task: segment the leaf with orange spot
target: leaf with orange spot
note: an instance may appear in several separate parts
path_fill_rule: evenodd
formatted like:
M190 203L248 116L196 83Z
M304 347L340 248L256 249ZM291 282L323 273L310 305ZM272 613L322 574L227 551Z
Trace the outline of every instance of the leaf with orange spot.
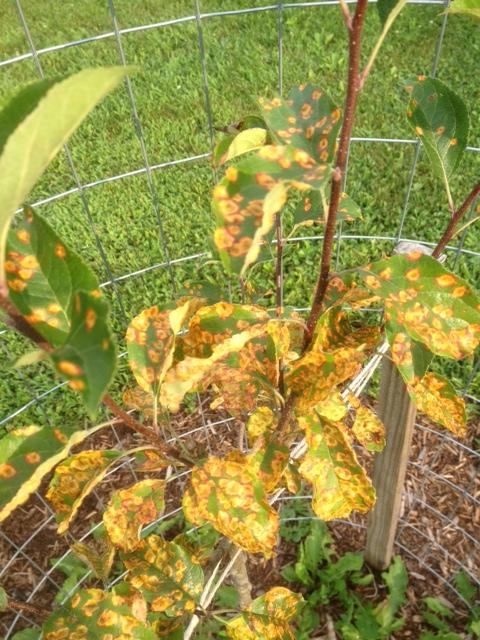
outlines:
M154 418L154 399L152 394L143 390L140 386L128 388L123 392L122 397L123 403L126 408L140 413L147 418Z
M6 277L10 298L20 312L42 337L55 347L61 347L67 339L70 330L73 311L74 295L80 291L90 292L99 290L99 283L95 274L71 249L66 247L61 239L39 214L32 209L26 207L18 226L11 228L8 235L6 253Z
M344 419L348 414L348 408L340 393L338 391L334 391L319 403L315 407L317 413L322 417L332 422L338 422Z
M31 426L11 430L0 441L0 522L6 519L14 510L18 506L24 503L32 493L38 489L42 480L55 466L69 455L71 448L105 426L101 424L88 429L77 430L65 427L59 428Z
M71 545L71 550L92 572L95 577L105 582L109 576L113 565L116 549L107 536L105 536L91 542L77 542Z
M251 553L262 553L267 557L272 557L276 543L279 525L278 515L268 503L265 491L261 483L250 471L245 461L224 460L214 457L209 457L202 467L195 467L192 472L191 483L183 496L183 508L186 518L194 524L211 523L213 527L243 549Z
M127 578L128 582L141 593L149 605L151 614L150 619L154 619L161 628L162 623L174 622L177 627L188 614L192 614L195 610L203 589L204 577L202 567L193 561L189 554L178 544L174 542L168 542L156 535L150 535L141 541L135 550L121 555L126 568L129 572Z
M246 427L250 443L253 444L258 438L267 434L274 430L275 424L275 415L272 409L267 406L260 406L252 413L248 419Z
M295 593L284 587L273 587L266 593L252 601L245 611L228 622L226 626L227 637L233 640L295 640L297 634L289 623L298 617L305 603L301 594Z
M74 307L72 313L70 331L65 343L50 355L57 371L68 380L69 386L80 394L89 414L93 416L115 373L117 360L116 353L116 344L108 323L108 315L109 309L106 301L90 293L80 292L74 296Z
M163 512L165 504L164 499L164 480L148 479L136 483L128 488L117 491L113 494L103 515L103 522L111 540L116 546L125 551L133 551L140 543L140 533L143 526L152 522Z
M289 448L274 439L276 437L262 436L257 440L253 449L249 454L244 457L249 470L259 481L263 486L266 493L271 493L278 485L286 469L289 459Z
M435 354L455 359L461 359L472 354L480 341L480 300L465 281L447 270L434 259L418 252L402 254L370 264L361 274L366 287L384 300L387 337L390 343L393 358L407 382L412 382L415 375L423 374L428 363L429 354L412 348L412 341L419 343Z
M469 120L467 108L461 98L439 80L424 76L410 78L404 83L410 99L407 109L407 118L411 126L422 142L435 174L447 183L450 177L456 169L467 144L469 125Z
M385 428L382 422L374 412L364 405L359 405L356 410L355 420L352 427L352 431L358 441L369 451L374 452L378 452L382 451L385 445Z
M100 640L104 639L120 638L124 640L155 640L157 636L146 621L146 608L144 599L139 593L134 591L127 584L119 584L110 592L103 591L95 588L79 590L65 605L53 612L44 624L42 628L44 640L77 640L81 638L94 638Z
M72 521L85 499L103 479L107 471L113 463L124 455L120 451L106 450L86 450L73 455L68 458L56 467L53 477L50 482L46 496L56 513L57 529L58 535L66 532Z
M380 342L382 335L380 328L374 325L361 327L359 328L352 326L347 312L342 310L339 306L335 306L326 310L320 317L315 328L313 342L311 349L313 351L331 351L342 347L359 349L363 351L369 351L375 348Z
M171 461L166 458L154 448L145 447L135 451L134 454L136 464L135 469L138 472L153 472L162 470L171 464Z
M457 395L453 386L447 379L435 373L428 373L416 384L407 387L417 407L418 411L426 415L434 421L440 424L457 436L462 437L466 436L466 416L465 401Z
M373 507L375 500L375 493L372 485L364 470L359 464L347 435L346 427L340 423L336 424L320 418L314 410L298 418L300 427L305 430L308 449L299 467L300 474L313 485L313 496L312 507L318 517L325 520L348 517L354 509L364 514Z
M214 235L214 240L225 268L231 273L242 273L260 257L266 255L265 244L271 237L276 214L280 212L286 203L288 189L293 187L302 191L322 188L332 172L328 164L318 164L306 151L289 146L279 146L269 145L261 148L257 153L240 161L236 167L228 167L225 176L213 190L213 210L216 218L217 226Z
M296 227L303 226L311 226L314 224L323 224L326 220L328 212L328 201L322 198L321 192L312 190L305 195L295 208L293 215L293 223ZM341 193L340 200L337 216L337 221L341 221L350 222L356 219L362 219L362 213L360 207L345 193Z
M278 98L271 100L259 100L263 113L268 126L276 138L279 144L288 144L305 151L318 162L329 163L333 161L337 137L341 123L341 113L329 96L321 88L306 84L292 89L286 99Z
M285 378L288 389L298 395L296 407L299 413L303 413L307 411L318 403L327 399L335 388L342 383L355 376L361 368L361 363L366 356L362 351L355 348L340 348L331 352L309 351L291 366Z

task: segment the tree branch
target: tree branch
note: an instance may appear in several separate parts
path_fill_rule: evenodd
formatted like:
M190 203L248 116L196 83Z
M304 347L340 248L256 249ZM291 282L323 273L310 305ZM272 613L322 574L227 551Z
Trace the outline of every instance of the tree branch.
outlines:
M320 314L325 293L328 285L336 222L341 193L342 180L346 167L349 143L351 136L358 96L360 89L360 81L359 74L361 47L361 38L368 0L358 0L352 24L352 29L349 33L349 57L348 82L344 113L344 117L336 160L336 167L332 177L329 209L325 228L321 261L320 271L305 334L304 348L307 348L311 341L316 323Z
M352 31L352 21L350 12L347 4L345 0L339 0L339 4L342 15L345 25L349 31Z
M475 186L460 207L454 212L446 229L442 237L438 243L432 254L432 257L438 258L448 243L452 238L459 222L468 211L475 200L480 193L480 182L475 185Z

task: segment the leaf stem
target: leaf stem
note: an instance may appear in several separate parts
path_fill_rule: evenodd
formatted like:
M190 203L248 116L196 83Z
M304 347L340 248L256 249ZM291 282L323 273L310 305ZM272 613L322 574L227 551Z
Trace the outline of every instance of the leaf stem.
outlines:
M369 0L358 0L352 23L352 29L349 33L349 57L347 93L345 103L345 112L336 159L336 168L333 173L332 177L329 209L325 228L320 270L305 334L304 349L308 347L312 339L314 329L321 311L323 299L328 285L336 222L342 187L342 177L345 171L348 153L349 142L351 137L358 95L360 90L360 80L359 73L362 31L367 7Z
M350 12L347 4L345 0L339 0L339 4L342 15L345 25L349 31L352 31L352 21Z
M431 257L438 258L454 235L459 222L467 212L476 199L480 194L480 181L473 188L460 207L454 212L444 233L433 252Z
M408 0L400 0L391 11L388 16L383 27L381 34L376 43L371 53L368 61L360 76L359 90L362 90L385 39L391 27Z
M8 608L18 611L28 613L39 616L44 618L50 615L51 611L50 611L29 603L18 601L9 597L7 603Z

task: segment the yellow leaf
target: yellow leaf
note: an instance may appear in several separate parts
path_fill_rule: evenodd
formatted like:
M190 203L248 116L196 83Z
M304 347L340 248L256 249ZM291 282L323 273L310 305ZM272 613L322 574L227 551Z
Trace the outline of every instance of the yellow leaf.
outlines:
M228 149L226 155L222 160L222 164L238 156L250 151L257 149L266 143L267 135L267 129L254 127L240 132L233 140Z
M325 520L348 517L353 510L363 513L371 509L375 501L375 493L372 485L364 470L359 464L346 434L346 429L343 425L331 423L321 419L314 411L298 418L301 428L305 429L308 450L299 468L300 474L313 485L313 496L312 507L318 517Z
M416 384L408 387L409 390L417 406L419 412L423 413L436 422L440 424L459 437L466 437L466 413L464 400L458 396L450 382L438 374L432 373L428 373Z
M257 438L270 432L274 429L274 425L275 415L271 408L267 406L260 406L250 416L246 425L249 438L252 444Z
M381 420L366 406L360 405L357 409L352 431L359 442L369 451L374 452L378 452L382 451L385 445L385 428Z

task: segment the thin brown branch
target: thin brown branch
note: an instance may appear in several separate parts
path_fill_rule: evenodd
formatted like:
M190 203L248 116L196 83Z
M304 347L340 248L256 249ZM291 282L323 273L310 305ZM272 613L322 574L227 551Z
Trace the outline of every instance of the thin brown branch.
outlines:
M349 31L352 31L352 27L353 28L351 15L347 4L345 0L339 0L339 4L342 15L345 25Z
M444 233L437 245L432 254L433 258L438 258L449 242L452 238L460 221L469 210L471 206L480 193L480 182L478 182L469 194L461 206L454 212Z
M368 0L358 0L352 24L352 29L349 33L349 53L348 82L343 121L336 161L336 166L332 177L329 208L324 236L320 270L305 334L304 348L307 348L311 341L314 329L321 311L323 299L328 285L337 215L341 195L342 183L342 177L345 173L349 143L351 137L359 89L359 74L361 47L361 38Z
M44 618L50 615L51 611L38 607L38 606L8 598L7 607L13 610L32 614Z

